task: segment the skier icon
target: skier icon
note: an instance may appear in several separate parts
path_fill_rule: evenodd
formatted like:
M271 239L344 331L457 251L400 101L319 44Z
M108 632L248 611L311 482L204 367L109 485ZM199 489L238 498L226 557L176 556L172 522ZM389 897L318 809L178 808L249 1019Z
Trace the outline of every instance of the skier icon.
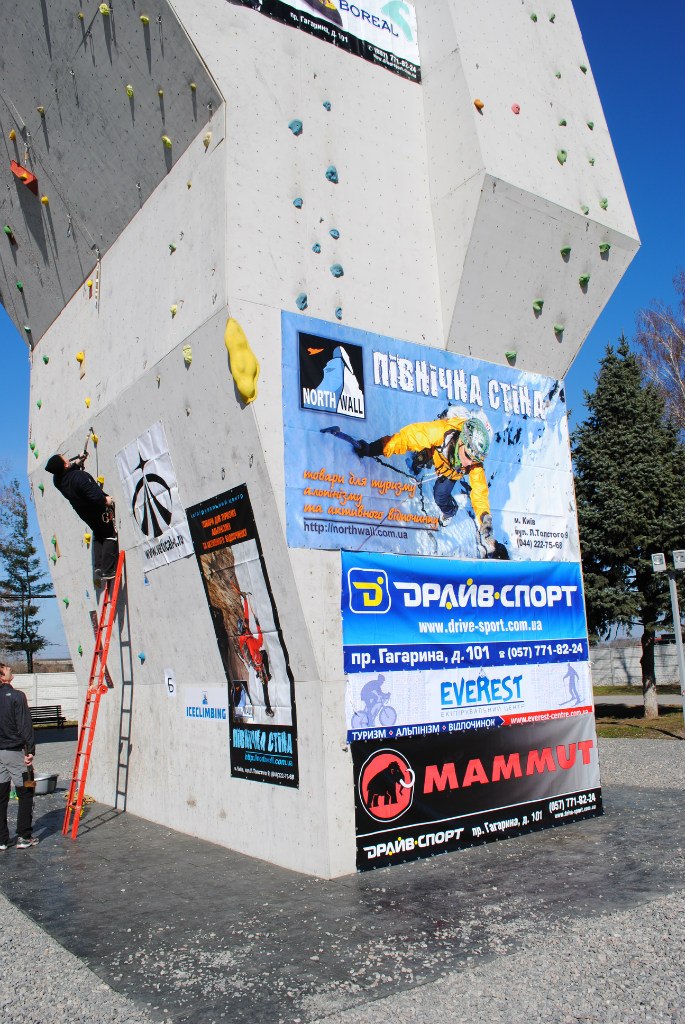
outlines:
M364 705L364 710L354 712L351 723L352 729L361 729L373 727L377 721L379 726L388 727L395 725L397 717L396 711L389 703L391 694L382 688L385 681L384 675L379 675L377 678L366 683L361 690L361 699Z
M565 704L569 704L573 703L574 706L578 706L582 703L582 698L577 685L579 679L579 675L573 665L569 663L567 671L563 677L564 681L568 680L569 688L569 699L560 703Z

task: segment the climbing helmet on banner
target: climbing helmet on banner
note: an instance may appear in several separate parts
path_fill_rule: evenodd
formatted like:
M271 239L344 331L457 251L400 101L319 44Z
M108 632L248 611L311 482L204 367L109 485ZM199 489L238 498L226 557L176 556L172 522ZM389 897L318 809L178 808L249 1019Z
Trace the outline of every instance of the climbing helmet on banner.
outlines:
M490 443L490 438L487 430L484 424L476 418L472 418L465 421L460 434L459 441L464 447L466 454L471 460L479 463L483 461L489 449Z

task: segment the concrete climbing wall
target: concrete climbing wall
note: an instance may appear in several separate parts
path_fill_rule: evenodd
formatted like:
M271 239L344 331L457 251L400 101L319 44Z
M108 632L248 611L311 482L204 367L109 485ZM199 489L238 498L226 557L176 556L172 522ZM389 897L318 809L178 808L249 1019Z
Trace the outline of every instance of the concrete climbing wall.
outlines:
M110 666L116 690L103 700L88 788L99 800L298 870L332 877L354 869L354 816L351 763L345 736L338 552L291 549L286 546L280 315L283 309L504 364L506 351L516 351L517 366L558 377L566 370L637 247L636 234L571 4L563 0L552 13L498 0L483 4L416 0L422 79L420 84L240 4L209 0L140 5L121 0L103 16L97 4L68 12L39 5L10 7L13 44L3 52L1 117L8 189L1 210L18 243L0 237L3 301L19 326L29 323L34 341L29 466L37 509L82 693L88 674L94 589L85 531L41 468L52 450L79 451L91 427L99 439L88 466L117 501L122 546L127 550L127 585ZM297 708L299 789L265 785L230 777L226 723L189 721L182 702L198 689L226 686L222 663L196 560L191 556L147 572L141 536L126 503L114 456L156 421L163 423L184 508L246 483L291 667ZM261 367L256 401L245 405L234 385L222 336L228 316L240 322ZM25 141L39 179L58 183L44 206L9 171L10 158L24 158ZM177 682L175 699L164 686L167 669Z

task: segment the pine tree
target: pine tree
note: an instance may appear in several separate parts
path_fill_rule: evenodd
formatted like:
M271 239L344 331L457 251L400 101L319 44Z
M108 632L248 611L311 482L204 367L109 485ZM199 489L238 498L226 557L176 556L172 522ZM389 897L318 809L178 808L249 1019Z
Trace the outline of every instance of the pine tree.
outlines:
M3 534L0 543L0 558L4 571L4 578L0 580L0 589L7 598L3 603L5 624L3 632L2 645L8 652L25 654L28 672L33 672L33 655L48 646L48 641L40 632L42 621L38 615L39 610L34 600L52 591L51 585L42 569L35 545L29 532L27 504L19 488L18 480L14 480L3 492L0 504L0 518L3 528Z
M655 627L671 616L666 574L654 574L650 555L685 547L685 448L679 440L676 426L665 416L663 399L654 384L644 382L639 362L622 335L616 350L608 346L597 376L595 391L585 394L589 417L574 433L572 442L588 626L591 633L603 638L614 624L643 626L641 663L645 718L658 717L654 657Z

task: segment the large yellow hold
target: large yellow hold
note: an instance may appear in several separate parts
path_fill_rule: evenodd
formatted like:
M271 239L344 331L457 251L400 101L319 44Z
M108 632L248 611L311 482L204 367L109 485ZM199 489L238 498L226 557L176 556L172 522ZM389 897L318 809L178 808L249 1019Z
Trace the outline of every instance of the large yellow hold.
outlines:
M254 401L257 396L257 381L260 370L259 363L251 349L245 334L239 323L233 318L229 318L226 325L224 339L229 356L231 372L237 389L246 405Z

